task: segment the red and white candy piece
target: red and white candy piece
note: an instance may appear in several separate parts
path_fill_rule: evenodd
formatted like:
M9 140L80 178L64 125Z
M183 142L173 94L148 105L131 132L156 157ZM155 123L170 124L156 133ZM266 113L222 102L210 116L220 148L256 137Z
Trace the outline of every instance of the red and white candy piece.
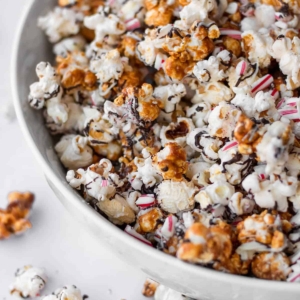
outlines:
M159 53L160 54L157 54L154 65L154 68L158 70L163 69L165 62L167 58L167 56L163 54Z
M285 102L285 98L282 98L278 103L276 107L278 109L282 107Z
M140 241L152 247L153 247L152 243L145 238L140 234L135 231L131 226L127 225L124 231L131 236Z
M166 219L161 229L162 236L168 239L174 235L175 229L175 225L178 220L177 217L173 216L174 215L169 215Z
M101 185L101 187L107 187L108 185L108 180L102 180Z
M279 93L277 89L275 88L274 88L271 93L271 95L275 100L279 97Z
M251 94L255 94L260 91L263 90L268 87L273 83L274 79L271 74L268 74L259 79L252 85Z
M237 146L238 144L238 142L236 141L232 141L227 143L226 144L222 149L222 151L226 151L232 148Z
M296 120L300 118L299 110L297 109L285 108L281 108L283 109L278 110L280 114L280 115L284 116L289 119L292 120L296 119Z
M262 173L258 175L259 179L261 180L265 180L266 179L266 175Z
M239 76L241 76L245 74L247 69L248 63L245 61L241 61L237 64L236 69L236 74Z
M139 19L135 18L133 19L127 20L126 22L126 26L127 30L133 30L141 27L141 23L140 23Z
M241 38L241 36L242 32L238 30L235 30L227 28L220 28L220 34L222 35L226 35L232 37L232 38L240 40Z
M136 204L138 206L142 209L144 209L148 208L156 203L155 195L151 194L145 194L143 195L142 195L137 199Z

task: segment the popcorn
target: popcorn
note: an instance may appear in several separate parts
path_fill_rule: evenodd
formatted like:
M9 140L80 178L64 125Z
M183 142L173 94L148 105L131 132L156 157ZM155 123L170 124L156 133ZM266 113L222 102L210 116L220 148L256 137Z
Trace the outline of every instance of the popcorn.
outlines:
M44 270L40 268L33 267L29 265L16 271L14 283L10 285L10 294L22 298L34 298L40 296L40 291L44 288L47 281L47 278Z
M291 130L291 126L286 122L281 121L277 121L268 127L267 131L256 148L257 150L257 154L261 161L266 161L267 164L266 169L266 173L272 173L279 174L283 171L284 165L288 159L288 147L292 144L294 140L294 136Z
M151 209L144 210L139 213L137 217L138 218L139 230L140 231L145 233L149 232L153 232L155 231L157 226L160 219L162 219L163 215L160 209L158 208L149 208Z
M298 281L298 261L300 245L300 188L299 183L300 158L299 42L299 2L285 0L239 1L191 0L149 0L109 1L105 3L101 0L58 0L58 6L39 21L53 45L55 64L40 62L36 70L39 81L31 85L28 101L33 108L42 109L46 125L52 135L61 135L55 149L66 170L66 180L94 209L113 223L122 227L125 233L149 246L193 264L200 264L218 271L273 280ZM26 218L31 205L15 204L0 212L0 239L22 231L32 226ZM162 293L154 296L181 300L182 295L162 288ZM78 300L70 290L66 297ZM155 290L146 288L145 293L153 295ZM55 300L58 294L54 294L48 299Z
M285 280L290 272L290 267L289 269L290 262L287 256L283 253L261 253L256 256L252 262L251 268L253 273L256 277L264 279L281 280Z
M56 290L53 294L43 297L42 300L58 300L56 299L63 300L83 300L84 298L84 296L82 296L81 291L74 285L67 285L63 287Z
M83 21L83 15L79 12L75 12L74 10L66 8L62 8L56 7L54 10L43 17L38 18L38 26L43 30L44 30L49 39L50 42L55 43L62 39L62 38L70 35L74 35L78 33L80 28L80 22Z
M271 57L271 53L270 55L272 45L274 41L267 30L263 28L256 32L252 30L245 31L242 35L243 43L243 48L246 53L249 60L253 63L258 61L260 67L267 67L270 63Z
M162 209L170 213L177 213L183 211L190 210L194 205L194 197L196 190L192 183L186 183L182 181L165 180L157 186L157 199Z
M20 234L24 232L28 229L32 227L31 223L28 220L29 214L33 204L34 200L34 195L29 192L22 193L18 192L11 192L8 196L8 204L5 210L0 209L0 239L6 239L15 234Z
M226 137L231 138L232 134L232 132L236 124L238 118L240 114L240 111L236 109L233 105L227 104L227 103L223 101L224 102L220 102L218 106L216 106L209 116L208 120L209 124L208 126L209 134L213 136L218 136L216 137L224 138Z
M286 238L281 230L281 221L279 215L272 215L265 211L258 215L253 215L248 217L237 225L238 240L242 243L247 243L255 241L262 244L266 245L274 251L279 252L283 250L287 246L286 242Z
M176 84L170 85L172 84L169 85L156 87L153 93L153 97L159 100L162 104L162 106L159 118L170 122L172 119L172 115L181 99L183 97L186 95L186 89L184 85L182 84Z
M145 6L147 10L147 12L145 18L145 23L149 26L162 26L166 25L170 23L173 15L173 11L174 7L173 2L175 1L165 1L167 0L159 1L154 1L149 0L145 1Z
M92 164L93 160L93 152L91 148L87 145L88 139L77 135L66 135L55 145L55 150L64 166L69 169L76 169L88 166Z
M157 153L153 159L153 165L158 169L164 180L170 179L174 181L179 181L184 180L182 176L186 173L188 165L186 161L186 152L181 146L176 143L166 143L164 149Z
M36 109L40 109L44 107L46 101L50 99L59 102L61 98L62 94L59 77L54 69L50 64L45 62L42 62L37 65L36 69L36 73L39 78L39 82L33 83L30 87L30 93L28 97L29 104ZM62 117L61 121L64 122L66 117ZM63 108L65 112L68 109Z
M187 25L191 25L194 21L204 21L208 16L209 12L213 10L216 6L216 2L215 1L201 0L191 0L188 5L184 6L180 13L180 17L182 21L186 23Z
M164 146L168 143L172 142L176 142L178 144L183 147L186 145L186 138L189 133L194 129L194 125L192 121L190 119L186 118L178 118L176 123L170 123L168 127L164 126L162 128L160 132L160 136L162 145Z
M182 243L177 253L177 257L182 260L197 263L206 264L212 262L216 260L222 261L229 258L231 254L232 248L230 237L226 231L218 226L214 226L209 228L200 223L195 223L185 232L185 240L187 241Z
M104 41L105 37L107 36L112 38L112 42L115 42L115 38L119 35L125 32L126 27L122 20L114 14L110 14L109 8L101 6L98 11L98 13L90 16L86 16L84 19L84 24L88 29L95 30L95 42L101 45ZM105 40L109 42L109 39Z
M148 278L145 282L144 285L142 293L145 297L153 297L159 285L158 283Z
M216 181L212 184L201 190L195 197L195 201L199 203L200 203L202 209L206 208L210 205L217 204L228 205L229 201L229 199L233 196L234 192L234 187L225 181L219 180L217 181Z
M66 38L54 45L53 50L54 54L58 56L65 57L67 57L68 54L77 51L82 51L86 45L86 41L85 40L81 35L77 35L77 36Z

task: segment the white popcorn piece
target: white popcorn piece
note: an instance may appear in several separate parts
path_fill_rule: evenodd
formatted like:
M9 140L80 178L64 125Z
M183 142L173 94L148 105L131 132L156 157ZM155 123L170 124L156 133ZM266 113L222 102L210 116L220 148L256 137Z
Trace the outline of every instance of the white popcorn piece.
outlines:
M153 93L153 97L157 99L162 103L163 107L160 113L160 117L159 117L158 121L163 120L161 121L165 120L170 122L172 119L172 114L176 109L177 104L180 102L181 98L185 96L186 94L186 89L184 85L182 84L168 84L170 85L163 86L159 86L155 88Z
M157 190L157 199L162 209L170 213L177 213L181 211L186 211L191 209L194 205L194 196L197 190L192 183L186 183L182 181L181 182L177 182L170 180L164 180L158 185Z
M74 170L81 168L86 167L92 164L93 160L93 152L91 148L87 145L88 139L84 137L77 135L64 135L60 141L56 144L55 149L61 161L66 168Z
M200 203L202 209L206 208L210 205L216 204L220 204L225 206L229 204L229 199L233 196L234 192L234 187L230 184L225 181L217 181L212 184L207 186L198 193L195 197L195 201L199 203Z
M246 45L249 46L248 59L253 63L254 63L258 62L260 67L265 67L269 66L271 59L271 48L274 42L267 29L263 28L257 31L251 30L244 31L241 37L245 40L243 41L247 41L249 40L250 45ZM244 45L244 49L246 47L245 43Z
M35 109L39 109L43 108L46 101L51 99L55 102L59 103L61 99L62 93L62 89L60 85L60 79L54 68L50 64L46 62L40 62L36 68L36 73L39 78L39 82L33 83L30 87L30 93L28 97L29 104Z
M181 20L187 24L187 25L191 25L195 21L205 21L205 20L208 16L209 12L211 12L216 6L216 2L213 0L191 0L189 4L187 5L181 10L180 15Z
M74 52L77 51L82 51L86 45L86 42L84 38L80 35L77 35L72 37L66 38L54 45L53 50L54 54L58 56L67 57L68 53Z
M80 289L79 289L74 285L67 285L63 287L56 290L53 294L43 297L42 300L82 300L84 299L81 293Z
M235 108L235 106L228 104L224 101L220 102L218 106L216 106L210 114L208 120L209 124L208 125L208 129L211 136L216 136L222 138L229 137L227 138L232 138L232 133L236 125L236 123L240 114L240 111Z
M289 146L293 143L294 139L294 135L289 129L289 123L285 121L276 121L269 126L266 133L264 135L262 141L258 144L257 149L257 154L261 161L265 161L267 163L266 170L267 174L273 173L277 174L281 174L288 159L288 150ZM283 141L282 136L285 136Z
M177 142L176 143L183 147L186 146L187 135L194 129L194 125L191 119L187 118L178 118L176 123L170 123L169 126L164 126L161 128L160 135L161 142L164 147L167 143L173 142Z
M55 7L55 9L44 16L38 19L38 25L41 29L45 31L48 37L50 42L55 43L62 39L64 37L71 35L78 34L80 27L80 22L83 21L83 14L79 12L75 12L73 9L65 8Z
M103 43L106 36L112 36L113 38L125 32L126 28L125 24L120 18L113 14L109 13L109 7L100 6L98 13L90 16L86 16L84 19L84 25L88 28L95 31L95 36L96 34L95 41L98 43Z
M40 292L45 286L47 279L45 272L43 269L30 266L26 266L17 270L15 274L15 278L14 283L10 285L10 293L15 296L22 298L34 298L40 296Z

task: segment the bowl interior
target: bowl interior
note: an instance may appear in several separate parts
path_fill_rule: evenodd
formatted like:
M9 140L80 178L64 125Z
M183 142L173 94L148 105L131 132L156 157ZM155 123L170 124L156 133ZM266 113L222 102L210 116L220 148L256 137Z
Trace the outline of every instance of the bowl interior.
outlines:
M176 289L196 297L202 296L202 299L217 299L224 300L242 296L244 300L252 299L269 299L270 294L274 295L273 300L282 299L282 295L289 295L292 300L294 295L300 295L300 285L280 283L266 281L225 274L200 267L187 264L163 253L146 246L126 235L87 205L81 197L68 184L65 179L65 172L53 148L53 140L44 124L42 113L31 108L27 100L30 84L38 80L35 71L36 64L42 61L53 62L52 48L44 34L37 26L37 17L45 14L56 5L57 0L33 0L24 16L23 22L16 40L16 46L13 61L13 90L15 105L18 117L24 133L36 156L44 169L45 175L49 178L51 183L61 195L60 199L66 199L78 214L82 213L85 217L84 221L91 224L90 228L94 228L96 233L105 230L109 232L107 239L111 245L115 244L119 255L129 262L134 263L141 269L156 279ZM229 298L223 298L224 292Z

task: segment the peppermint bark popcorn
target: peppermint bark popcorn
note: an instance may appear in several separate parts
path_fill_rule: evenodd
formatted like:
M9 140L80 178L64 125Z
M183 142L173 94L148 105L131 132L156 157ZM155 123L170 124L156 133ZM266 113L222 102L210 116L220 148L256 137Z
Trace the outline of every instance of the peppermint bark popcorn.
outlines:
M66 170L67 182L79 192L88 204L135 239L189 263L198 264L225 272L273 280L299 281L300 189L299 181L300 159L299 41L298 22L300 11L297 1L222 1L209 0L149 1L131 0L126 2L112 1L79 0L75 1L59 1L58 6L38 22L53 44L56 62L52 64L40 62L35 70L39 80L30 86L29 105L43 111L46 124L52 134L61 136L54 148Z

